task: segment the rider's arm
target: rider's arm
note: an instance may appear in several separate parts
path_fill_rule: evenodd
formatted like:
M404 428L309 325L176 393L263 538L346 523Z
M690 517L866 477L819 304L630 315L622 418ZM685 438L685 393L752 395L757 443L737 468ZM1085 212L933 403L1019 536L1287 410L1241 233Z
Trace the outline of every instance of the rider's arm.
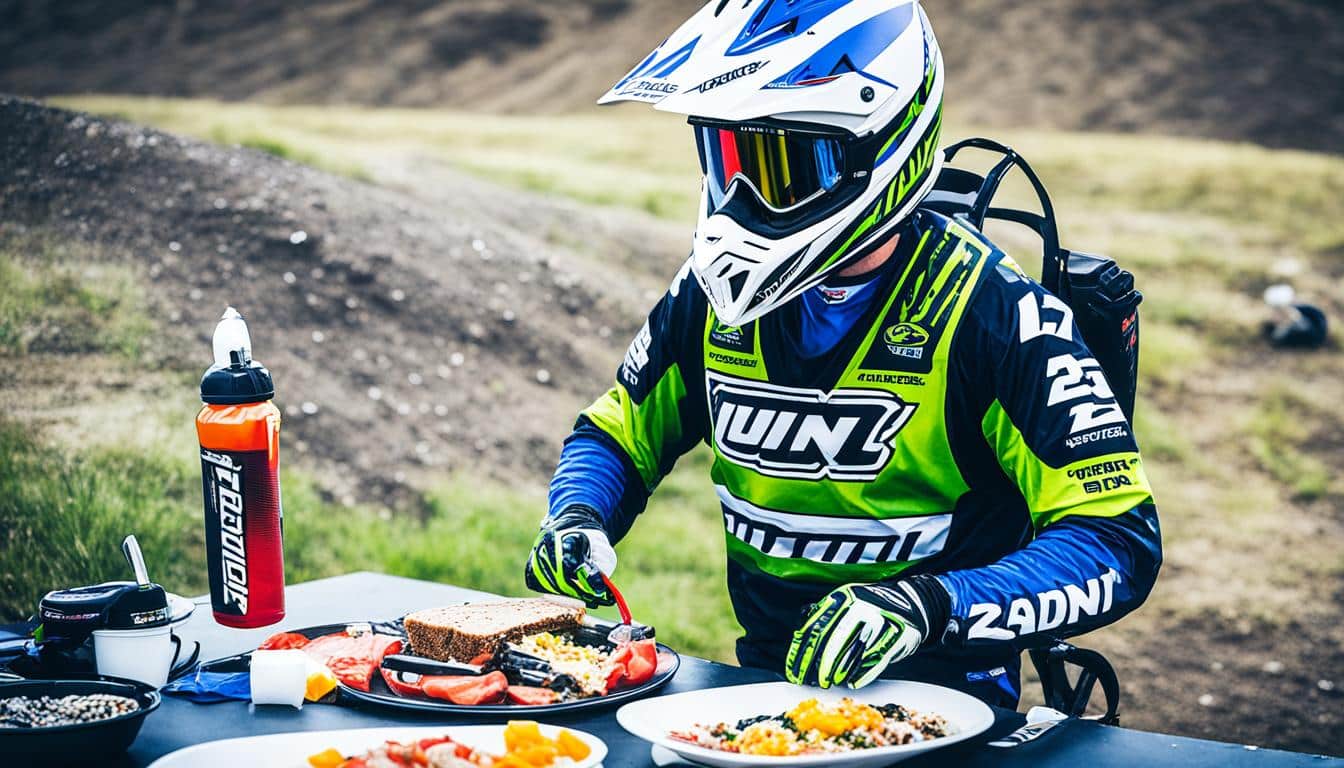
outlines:
M980 428L1001 468L1023 493L1036 535L1028 545L987 566L939 575L950 596L950 616L956 629L944 638L946 642L974 644L1010 642L1025 647L1046 638L1080 634L1112 622L1141 605L1152 588L1162 559L1157 513L1132 432L1064 303L1003 265L975 299L978 371L989 404Z
M693 279L684 269L649 315L647 323L636 336L617 371L614 387L581 413L573 433L566 441L550 489L551 515L577 505L595 511L613 540L621 538L644 507L650 493L672 468L676 460L704 437L704 388L694 385L694 371L701 363L705 304Z

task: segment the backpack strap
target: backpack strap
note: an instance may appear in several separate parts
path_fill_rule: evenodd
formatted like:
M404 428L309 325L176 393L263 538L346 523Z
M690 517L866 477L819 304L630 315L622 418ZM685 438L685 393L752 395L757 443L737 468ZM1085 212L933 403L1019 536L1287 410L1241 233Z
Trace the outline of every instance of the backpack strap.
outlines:
M932 192L926 199L923 205L946 215L964 218L979 231L983 231L985 219L997 219L1016 223L1034 230L1043 240L1042 285L1057 295L1065 296L1065 288L1062 283L1065 256L1061 248L1053 205L1047 191L1032 167L1012 148L990 139L970 138L954 144L944 150L945 164ZM1043 210L1040 214L1011 208L993 207L991 203L1004 177L1015 168L1021 170L1033 187ZM951 163L962 150L967 148L978 149L1002 155L1002 159L984 176L963 169L951 167Z

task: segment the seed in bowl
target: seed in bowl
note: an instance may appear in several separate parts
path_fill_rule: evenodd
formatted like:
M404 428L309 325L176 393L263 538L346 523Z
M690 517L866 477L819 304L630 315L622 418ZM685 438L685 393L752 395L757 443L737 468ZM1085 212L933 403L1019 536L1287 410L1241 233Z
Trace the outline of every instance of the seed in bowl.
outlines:
M108 694L91 694L59 697L44 696L35 698L20 696L0 700L0 728L39 728L82 724L119 717L139 710L140 706L134 699Z

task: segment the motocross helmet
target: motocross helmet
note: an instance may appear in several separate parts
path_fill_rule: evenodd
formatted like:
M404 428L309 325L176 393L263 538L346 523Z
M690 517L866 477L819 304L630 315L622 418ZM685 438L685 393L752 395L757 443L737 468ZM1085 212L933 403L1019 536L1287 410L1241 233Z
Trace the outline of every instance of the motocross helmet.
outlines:
M628 101L651 102L656 109L689 116L705 178L690 265L719 321L734 327L763 316L865 256L908 216L932 188L942 161L938 147L944 79L941 54L927 18L916 0L711 0L599 100L600 104Z

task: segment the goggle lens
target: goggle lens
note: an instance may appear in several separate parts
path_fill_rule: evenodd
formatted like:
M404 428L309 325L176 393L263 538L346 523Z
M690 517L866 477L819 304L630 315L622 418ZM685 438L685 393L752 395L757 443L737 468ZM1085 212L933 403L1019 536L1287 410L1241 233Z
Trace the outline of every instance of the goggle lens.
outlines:
M770 208L780 211L787 210L835 187L840 180L843 166L840 140L832 138L794 134L781 130L752 128L728 129L707 126L696 126L697 141L713 207L718 207L735 179L742 178Z

